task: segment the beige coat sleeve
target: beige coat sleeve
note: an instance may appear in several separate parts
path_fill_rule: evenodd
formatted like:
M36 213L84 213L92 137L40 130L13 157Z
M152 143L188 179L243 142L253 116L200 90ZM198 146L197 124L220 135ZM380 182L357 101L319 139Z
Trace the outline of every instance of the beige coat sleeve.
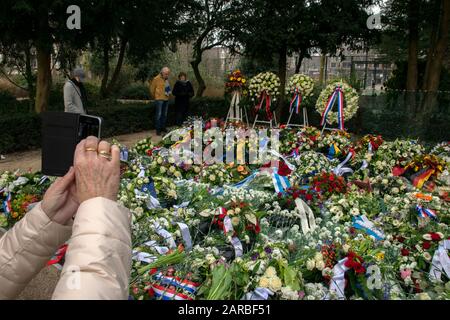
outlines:
M103 198L95 198L83 202L79 208L74 223L72 237L69 242L62 274L53 295L53 299L109 299L116 300L128 298L128 291L131 269L131 214L129 210L110 200Z
M20 221L0 239L0 299L14 299L46 264L59 247L70 238L72 226L63 226L51 221L46 214L42 211L40 202Z

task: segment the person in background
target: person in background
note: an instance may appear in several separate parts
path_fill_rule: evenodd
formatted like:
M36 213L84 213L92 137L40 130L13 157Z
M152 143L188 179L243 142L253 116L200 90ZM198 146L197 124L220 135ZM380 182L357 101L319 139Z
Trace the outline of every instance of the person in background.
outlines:
M187 78L186 73L182 72L178 75L178 80L175 85L172 92L175 97L176 119L176 125L181 126L186 119L189 111L189 104L190 100L194 95L194 91L193 87L191 83Z
M168 80L171 72L168 67L164 67L158 75L151 81L150 88L150 93L155 101L155 122L156 134L160 135L163 133L167 133L166 124L168 108L168 103L171 92L171 88Z
M120 179L120 151L118 147L91 136L79 143L75 151L74 165L65 176L56 180L46 192L42 200L13 227L0 238L0 299L14 299L42 269L60 246L69 240L65 260L60 279L51 299L77 300L81 299L104 300L127 300L131 270L131 212L117 202Z
M64 86L64 100L65 112L75 113L82 114L87 114L87 105L88 101L87 98L87 94L83 82L85 78L85 74L83 68L77 68L72 71L71 76L66 82Z

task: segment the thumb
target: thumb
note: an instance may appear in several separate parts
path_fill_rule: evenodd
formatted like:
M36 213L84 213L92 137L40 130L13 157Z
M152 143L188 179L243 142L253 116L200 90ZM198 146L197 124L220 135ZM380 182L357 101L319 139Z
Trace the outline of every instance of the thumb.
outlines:
M66 191L75 178L75 171L73 167L70 167L69 171L66 174L66 175L61 178L56 179L56 183L58 191L62 192Z

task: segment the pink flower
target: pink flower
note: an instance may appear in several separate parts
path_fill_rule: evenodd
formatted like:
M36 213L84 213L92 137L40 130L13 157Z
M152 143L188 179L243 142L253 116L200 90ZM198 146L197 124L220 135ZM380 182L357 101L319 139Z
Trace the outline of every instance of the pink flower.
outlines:
M411 276L412 272L411 273L411 269L403 269L401 272L401 277L402 279L406 279L406 278Z
M304 291L300 291L298 294L300 299L303 299L305 295L305 292Z

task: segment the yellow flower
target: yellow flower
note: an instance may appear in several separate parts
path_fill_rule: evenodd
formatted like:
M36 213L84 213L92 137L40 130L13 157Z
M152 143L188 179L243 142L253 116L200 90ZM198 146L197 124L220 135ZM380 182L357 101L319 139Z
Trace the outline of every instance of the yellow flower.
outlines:
M271 278L277 275L276 271L274 267L270 266L271 267L268 267L265 273L266 276L270 278Z
M270 279L269 280L269 289L275 292L281 290L282 284L282 283L279 277L274 277Z
M268 288L269 286L269 279L265 277L262 277L259 282L259 286L264 288Z
M385 254L384 252L380 252L376 254L376 259L379 261L384 260Z
M246 83L246 79L242 79L242 83L245 84Z

